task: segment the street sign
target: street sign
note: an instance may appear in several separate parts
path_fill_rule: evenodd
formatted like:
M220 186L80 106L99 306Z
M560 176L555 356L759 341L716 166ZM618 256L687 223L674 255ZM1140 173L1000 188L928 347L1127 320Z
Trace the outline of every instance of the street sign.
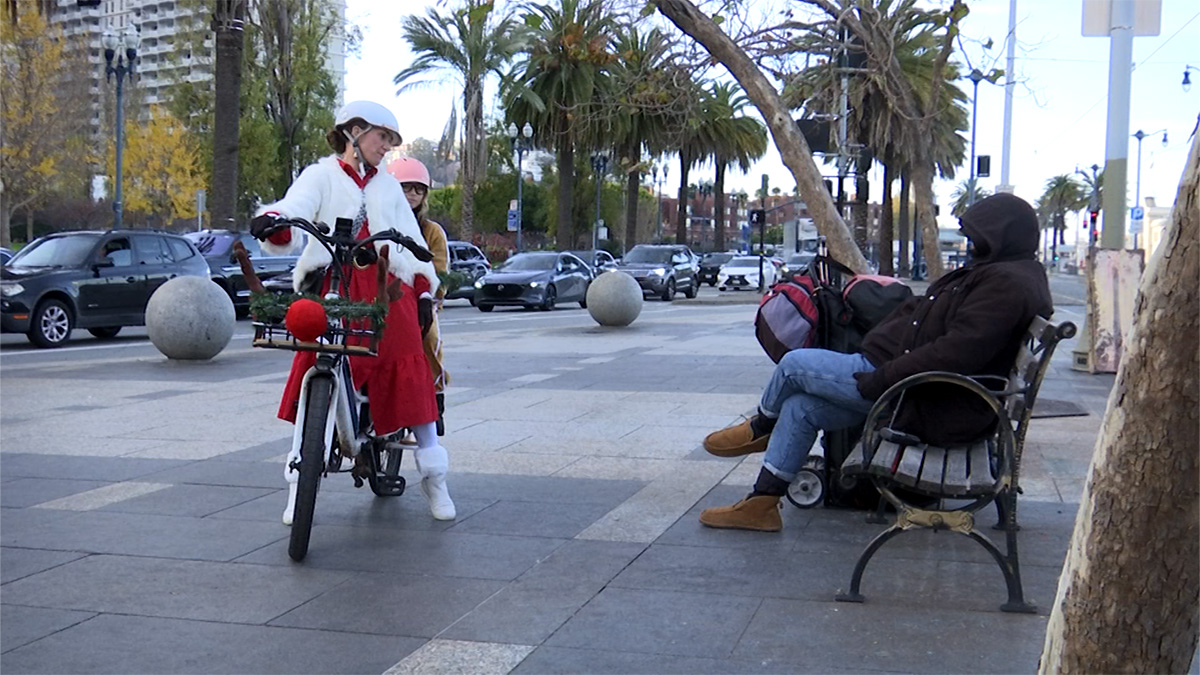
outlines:
M514 232L518 230L518 217L516 209L510 209L507 213L507 231Z
M1135 207L1132 207L1130 211L1130 221L1129 230L1130 234L1137 234L1141 232L1143 228L1144 214L1144 208L1139 206Z

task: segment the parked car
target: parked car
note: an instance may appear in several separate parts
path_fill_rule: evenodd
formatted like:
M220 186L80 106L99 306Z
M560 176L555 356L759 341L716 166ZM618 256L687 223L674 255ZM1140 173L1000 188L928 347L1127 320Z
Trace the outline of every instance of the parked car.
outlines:
M790 255L780 271L780 279L785 280L791 280L796 274L800 274L806 271L815 256L815 252L802 252Z
M117 230L68 232L47 235L22 248L0 272L0 331L25 334L38 347L57 347L67 342L73 328L84 328L97 338L113 338L125 326L144 324L146 306L152 293L167 280L179 276L209 276L209 266L192 243L179 235L144 231Z
M474 305L475 283L493 268L484 253L477 247L467 242L457 241L448 241L449 265L451 271L459 272L467 276L466 281L453 291L445 295L446 299L469 298Z
M699 266L698 259L686 245L667 245L643 244L635 246L626 253L618 268L634 277L642 288L643 292L659 296L665 301L670 301L678 290L682 289L688 298L695 298L699 288Z
M700 260L699 265L699 281L702 283L707 283L711 286L715 286L720 268L734 257L737 253L721 252L705 253Z
M288 274L295 264L300 254L277 256L270 255L261 249L260 242L248 233L223 230L203 230L182 235L194 244L209 264L211 278L230 296L238 316L244 316L248 313L250 294L240 267L232 255L234 242L240 241L247 251L257 276L265 282L276 276ZM298 229L294 234L304 236ZM300 251L302 247L298 246L293 250Z
M573 250L568 252L585 262L592 271L594 276L607 271L616 270L618 266L616 261L610 253L602 249L594 250Z
M10 259L14 256L14 252L7 248L0 247L0 265L7 264Z
M738 256L731 260L722 267L718 280L718 289L722 291L729 290L752 289L757 290L759 285L760 271L760 256ZM761 258L761 267L764 290L775 284L777 277L776 267L769 258Z
M559 302L577 302L586 309L586 294L593 277L591 270L582 260L572 254L563 252L524 252L516 254L476 281L474 303L481 311L489 312L496 306L520 306L550 310Z

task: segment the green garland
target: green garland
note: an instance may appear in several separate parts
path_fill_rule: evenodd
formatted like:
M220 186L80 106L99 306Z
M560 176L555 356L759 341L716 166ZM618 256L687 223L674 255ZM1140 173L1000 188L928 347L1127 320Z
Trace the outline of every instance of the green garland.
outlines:
M368 318L373 320L377 327L382 328L387 311L387 305L384 301L368 302L355 301L342 298L328 299L312 294L289 294L257 293L250 296L250 311L255 320L266 323L282 323L291 304L301 298L312 300L321 304L330 318L354 320Z

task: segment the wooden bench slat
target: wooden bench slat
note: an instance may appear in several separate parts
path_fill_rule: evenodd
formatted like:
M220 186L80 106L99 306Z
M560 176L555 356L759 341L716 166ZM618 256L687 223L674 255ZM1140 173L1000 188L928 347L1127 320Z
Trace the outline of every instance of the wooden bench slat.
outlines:
M992 471L989 451L993 444L987 441L980 441L970 446L967 452L969 461L968 488L970 492L975 493L990 491L995 482L995 477Z
M968 474L968 463L966 451L960 448L945 449L946 457L942 488L947 495L962 495L967 493L969 489Z
M872 459L868 470L872 474L884 477L891 477L900 448L897 443L890 441L882 440Z
M929 446L922 445L918 446L907 446L903 448L903 453L894 475L894 479L902 485L913 486L917 484L921 471L925 450Z
M942 488L944 478L946 449L936 446L927 446L920 478L917 483L918 488L926 491L937 492Z
M843 462L841 472L844 474L864 473L864 457L863 444L860 442L855 444L853 449Z

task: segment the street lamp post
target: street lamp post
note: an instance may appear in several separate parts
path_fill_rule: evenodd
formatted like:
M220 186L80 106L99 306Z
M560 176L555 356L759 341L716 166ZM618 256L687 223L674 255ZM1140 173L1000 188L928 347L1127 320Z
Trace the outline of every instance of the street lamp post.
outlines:
M978 87L984 76L979 69L973 69L969 76L973 84L972 107L970 165L970 174L968 202L968 206L973 205L976 198L976 135L977 101Z
M1182 88L1185 93L1189 91L1191 86L1189 71L1195 71L1200 72L1200 68L1194 67L1189 65L1185 65L1185 69L1183 74L1183 78L1181 84Z
M1136 138L1138 142L1138 151L1135 196L1135 206L1141 206L1140 197L1141 168L1142 164L1141 160L1142 156L1142 140L1147 136L1151 136L1161 132L1163 134L1162 139L1162 143L1164 147L1168 145L1168 137L1166 129L1161 129L1157 131L1146 133L1139 129L1132 137ZM1134 242L1134 249L1138 249L1138 232L1133 232ZM1185 76L1187 72L1185 69Z
M598 243L600 217L601 195L601 182L607 168L608 160L608 155L602 152L598 152L592 155L592 165L595 174L596 188L596 198L595 217L592 230L592 246L593 252L599 248Z
M114 229L120 229L123 224L123 152L124 130L123 97L123 81L127 78L132 79L135 69L139 39L138 33L130 25L120 37L110 29L102 35L102 43L105 51L106 67L106 81L111 81L111 75L116 74L115 168ZM124 58L117 52L120 47L124 47ZM116 56L116 66L112 64Z
M518 252L523 251L523 243L522 239L523 225L523 154L526 150L533 133L533 128L527 121L519 132L515 123L510 123L506 129L517 154L517 164L516 168L517 178L516 248Z

